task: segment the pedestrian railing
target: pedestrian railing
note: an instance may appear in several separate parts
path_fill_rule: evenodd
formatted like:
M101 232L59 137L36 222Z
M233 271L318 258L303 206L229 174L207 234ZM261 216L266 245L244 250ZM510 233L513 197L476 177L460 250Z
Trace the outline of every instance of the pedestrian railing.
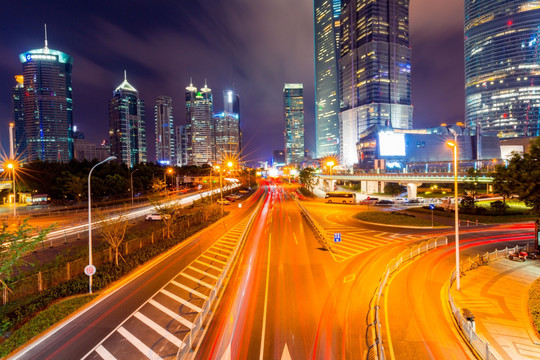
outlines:
M198 313L193 323L194 325L192 329L187 333L183 340L183 345L179 349L176 356L176 359L185 359L190 353L200 331L204 330L203 325L206 317L209 313L216 298L221 289L223 283L228 276L230 276L229 271L232 265L236 259L240 250L244 244L255 219L263 202L261 201L253 212L246 226L243 231L239 240L231 255L228 259L224 268L207 298L202 307L202 311Z
M446 236L441 236L435 238L429 239L411 247L403 251L388 263L385 271L381 277L378 285L371 299L367 316L366 343L368 348L367 359L385 359L380 317L380 300L383 295L386 284L390 275L394 272L404 263L432 249L448 244L448 240Z
M320 244L323 248L333 253L337 253L337 251L331 247L327 239L326 234L324 230L316 220L311 216L309 212L301 203L296 197L293 197L295 201L300 208L302 213L306 219L309 226L313 229L314 233Z
M465 317L455 303L451 293L451 288L456 278L456 269L453 270L448 288L448 298L452 313L455 320L466 340L474 349L481 358L486 360L499 359L499 355L495 353L487 341L481 338L475 331L475 325ZM502 250L497 249L491 253L479 254L464 261L460 261L460 275L468 271L473 270L483 265L487 265L489 262L508 257L510 252L529 251L533 250L534 244L527 244L522 246L516 246L512 248L506 248Z

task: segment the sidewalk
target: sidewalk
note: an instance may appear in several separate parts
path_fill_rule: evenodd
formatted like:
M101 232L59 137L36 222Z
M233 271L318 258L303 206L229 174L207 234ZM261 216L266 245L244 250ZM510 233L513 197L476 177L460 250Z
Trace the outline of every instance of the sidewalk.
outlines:
M456 291L455 284L452 286L451 293L460 311L464 308L468 308L475 315L476 331L479 336L488 341L491 347L504 359L540 359L540 339L534 331L528 312L528 293L530 286L540 275L540 260L529 260L523 263L506 259L502 259L493 262L489 265L467 272L461 279L461 291Z

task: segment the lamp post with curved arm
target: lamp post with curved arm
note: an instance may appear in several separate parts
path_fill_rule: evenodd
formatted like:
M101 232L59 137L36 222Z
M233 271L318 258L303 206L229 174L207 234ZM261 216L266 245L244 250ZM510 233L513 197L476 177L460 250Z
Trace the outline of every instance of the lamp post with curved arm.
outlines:
M131 204L132 208L134 204L134 200L133 179L133 173L141 169L138 168L134 170L133 170L130 175L131 194Z
M457 132L450 130L454 135L454 142L447 142L447 144L453 148L454 175L454 200L455 204L454 208L455 216L455 250L456 272L456 288L459 292L460 288L460 265L459 242L459 230L458 207L458 153Z
M106 162L117 159L115 156L111 156L106 159L98 163L92 167L89 173L88 178L88 225L89 247L89 266L92 266L92 229L91 206L91 175L94 169L98 166ZM92 294L92 275L89 275L89 293Z

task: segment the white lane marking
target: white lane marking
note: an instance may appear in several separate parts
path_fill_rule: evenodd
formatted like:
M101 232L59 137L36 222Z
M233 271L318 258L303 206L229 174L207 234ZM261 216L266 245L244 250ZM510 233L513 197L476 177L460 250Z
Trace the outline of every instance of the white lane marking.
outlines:
M213 287L213 286L199 279L187 274L183 272L179 275L181 275L197 283L210 289L214 288Z
M202 274L215 280L219 279L218 278L218 277L208 273L193 266L190 266L187 268Z
M186 306L199 313L203 310L199 307L189 302L170 292L164 289L162 289L161 292L174 300Z
M199 260L194 261L203 265L218 271L221 272L222 272L223 269L207 263Z
M149 303L172 318L179 322L183 325L187 327L191 330L194 326L194 324L181 316L173 311L154 300L150 299Z
M201 257L204 257L211 260L212 261L214 261L224 265L226 265L226 263L222 261L216 259L208 256L206 255L201 255Z
M259 359L262 360L264 359L264 349L265 337L267 310L268 299L269 281L270 266L271 240L271 234L269 234L268 257L267 271L266 278L266 282L265 297L263 315L262 333L261 340L260 355Z
M124 328L120 327L117 331L149 359L157 360L162 358L151 349L147 346L141 341Z
M96 352L97 352L99 356L105 360L116 360L116 358L101 345L96 348Z
M292 358L288 349L288 348L287 344L285 344L283 352L281 358L281 360L292 360Z
M218 250L218 251L227 252L229 254L234 250L229 247L224 246L226 245L216 243L216 244L213 245L212 248Z
M296 245L298 245L297 237L296 236L294 232L293 231L293 235Z
M232 355L231 344L230 342L229 344L225 351L220 360L230 360L232 359Z
M207 250L206 254L207 253L209 253L213 254L217 256L219 256L226 259L228 258L228 255L225 255L211 250Z
M217 244L213 246L215 246L218 245L222 247L231 249L232 251L235 247L234 246L223 243L220 242L222 241L219 241L215 243Z
M189 287L177 282L177 281L172 280L171 283L172 284L194 294L195 295L205 300L209 299L207 298L209 297L193 289L189 288Z
M289 215L287 215L289 223L291 223L291 220Z
M167 330L143 314L138 312L133 315L141 321L160 335L179 348L183 348L185 345L183 342Z

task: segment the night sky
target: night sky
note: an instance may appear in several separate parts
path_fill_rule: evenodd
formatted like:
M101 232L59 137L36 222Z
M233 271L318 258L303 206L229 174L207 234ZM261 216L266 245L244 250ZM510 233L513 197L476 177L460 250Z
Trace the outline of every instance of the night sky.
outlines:
M15 84L14 75L23 73L18 54L44 46L43 24L48 23L49 48L62 51L74 57L73 80L74 124L86 134L86 138L97 143L108 136L107 102L113 91L123 81L123 70L127 70L128 80L139 92L146 105L148 160L155 159L154 130L154 106L157 96L165 95L173 97L174 125L185 124L184 90L192 76L195 87L203 87L205 79L213 91L215 112L222 111L222 91L233 87L240 96L246 161L270 160L273 150L283 148L283 114L282 91L284 83L304 83L306 140L306 149L315 150L313 42L313 0L209 0L129 1L125 0L93 1L4 1L0 15L0 110L1 118L0 137L4 149L8 149L8 124L12 119L11 89ZM412 96L414 108L413 127L418 128L462 121L464 115L463 2L455 0L410 0L410 33L412 52Z

